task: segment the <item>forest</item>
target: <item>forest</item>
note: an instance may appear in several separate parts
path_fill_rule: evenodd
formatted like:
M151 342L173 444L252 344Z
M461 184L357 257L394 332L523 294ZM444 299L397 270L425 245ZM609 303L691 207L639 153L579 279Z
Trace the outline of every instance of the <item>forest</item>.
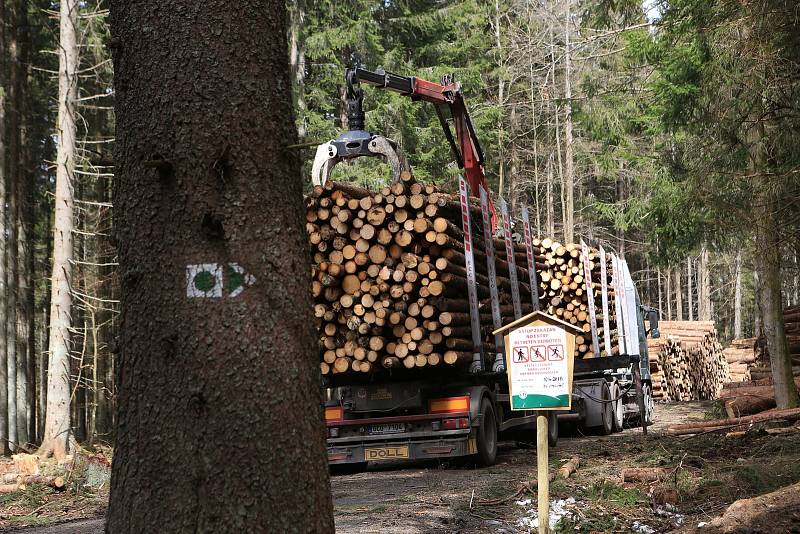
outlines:
M504 197L514 212L528 205L537 234L570 243L581 239L626 257L645 302L659 309L662 319L714 320L722 340L763 335L771 353L787 352L781 308L800 305L800 34L797 5L792 2L721 0L594 1L572 0L414 0L315 2L292 0L286 7L295 127L300 144L280 149L302 157L304 189L310 190L310 169L315 147L347 129L344 101L344 68L358 64L436 81L451 73L461 84L487 158L485 167L494 198ZM113 444L119 331L118 236L114 230L115 89L112 55L121 44L111 36L107 1L0 0L0 314L0 452L28 450L64 455L72 442ZM396 140L419 178L454 191L458 172L433 109L392 93L366 90L367 129ZM370 162L337 168L337 179L353 179L368 187L386 183L386 167Z

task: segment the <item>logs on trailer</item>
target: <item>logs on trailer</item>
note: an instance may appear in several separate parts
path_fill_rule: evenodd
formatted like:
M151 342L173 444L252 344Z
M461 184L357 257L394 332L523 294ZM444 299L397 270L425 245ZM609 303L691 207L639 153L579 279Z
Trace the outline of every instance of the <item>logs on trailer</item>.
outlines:
M409 172L403 172L399 181L375 192L350 184L329 182L325 187L317 187L306 199L306 227L312 255L312 291L319 336L321 373L331 374L436 366L465 365L472 361L474 348L472 337L461 208L458 197L415 181ZM586 288L579 244L562 245L550 239L533 240L533 255L539 280L538 294L543 310L580 328L585 334L577 337L576 358L594 358ZM481 332L482 350L492 358L501 347L495 346L487 255L494 252L501 325L515 320L512 292L512 274L517 275L522 315L533 312L526 245L515 242L511 245L515 265L508 261L504 239L493 239L487 251L483 230L481 212L474 198L469 203ZM599 253L590 248L589 259L595 291L600 291ZM602 309L596 309L601 348L603 333ZM616 347L615 325L612 311L610 319L611 336ZM609 290L609 309L614 310L613 290ZM491 369L492 361L484 361L484 368ZM608 279L612 273L609 256Z
M660 339L648 339L649 359L654 400L677 401L717 399L724 384L730 381L729 367L721 346L718 341L713 321L664 321L659 324L661 335Z

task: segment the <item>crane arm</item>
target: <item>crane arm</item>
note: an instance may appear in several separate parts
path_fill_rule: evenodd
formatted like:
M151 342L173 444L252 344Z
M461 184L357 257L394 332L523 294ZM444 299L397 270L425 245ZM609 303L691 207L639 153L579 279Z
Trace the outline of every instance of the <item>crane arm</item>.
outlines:
M483 187L488 195L489 189L484 170L484 154L463 97L461 86L450 77L443 79L441 84L428 81L418 77L397 75L383 70L372 71L357 67L348 71L348 81L365 83L379 88L391 90L412 98L434 104L439 120L457 163L464 170L472 195L479 196L479 187ZM493 204L489 198L489 205L493 230L496 225L496 216ZM448 120L452 121L454 132Z

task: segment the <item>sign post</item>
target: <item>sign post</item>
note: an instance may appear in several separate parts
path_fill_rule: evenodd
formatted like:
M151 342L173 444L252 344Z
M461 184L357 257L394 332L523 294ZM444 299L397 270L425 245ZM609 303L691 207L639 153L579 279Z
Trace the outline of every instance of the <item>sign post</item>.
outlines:
M575 345L575 337L583 332L573 325L539 311L535 311L493 332L497 336L503 334L511 410L537 410L537 469L539 534L549 533L549 480L548 419L543 411L550 410L570 410L571 400Z

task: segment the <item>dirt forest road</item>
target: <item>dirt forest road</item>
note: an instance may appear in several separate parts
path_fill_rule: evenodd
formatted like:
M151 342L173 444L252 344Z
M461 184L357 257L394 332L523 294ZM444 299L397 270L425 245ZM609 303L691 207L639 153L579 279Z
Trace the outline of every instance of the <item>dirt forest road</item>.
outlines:
M706 418L708 403L684 403L657 406L657 421L646 438L638 426L610 436L565 436L551 453L550 466L553 472L566 460L580 457L580 467L570 478L551 482L552 509L562 518L554 532L633 532L650 533L670 531L716 533L722 530L698 527L723 513L734 500L763 494L800 481L800 435L770 436L756 430L741 438L726 438L720 433L690 438L665 436L664 430L669 424ZM534 531L536 461L533 449L518 448L514 442L502 442L496 465L486 468L431 463L371 466L366 472L331 477L338 533L517 533ZM757 510L749 524L738 525L740 532L800 532L800 491L796 497L768 510ZM100 534L103 530L102 519L22 530L42 534ZM619 473L625 467L661 467L668 474L655 483L624 484Z

